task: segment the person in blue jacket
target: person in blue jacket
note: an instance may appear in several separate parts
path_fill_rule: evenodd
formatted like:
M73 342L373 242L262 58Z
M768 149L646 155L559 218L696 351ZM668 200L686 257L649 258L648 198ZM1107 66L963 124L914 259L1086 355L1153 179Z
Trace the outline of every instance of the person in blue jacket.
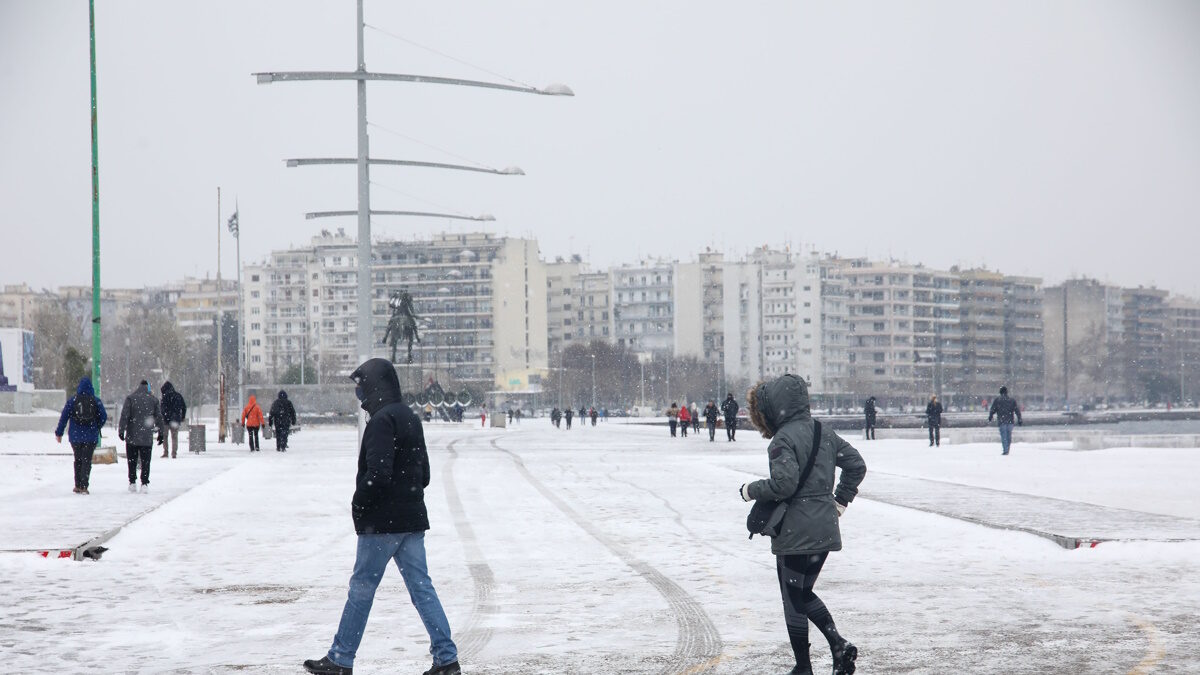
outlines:
M55 433L58 443L62 442L64 430L69 423L69 440L74 456L75 494L89 494L89 483L93 454L100 437L100 430L107 421L107 413L102 401L95 395L91 379L84 376L80 381L75 395L67 400L60 417Z

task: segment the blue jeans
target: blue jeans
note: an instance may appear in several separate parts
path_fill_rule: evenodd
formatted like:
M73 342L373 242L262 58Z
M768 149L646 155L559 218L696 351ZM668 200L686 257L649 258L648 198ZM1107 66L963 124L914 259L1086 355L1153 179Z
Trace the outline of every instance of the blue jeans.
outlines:
M358 534L356 562L350 581L347 601L328 658L339 666L351 668L363 636L375 593L389 561L394 560L403 578L413 604L421 618L431 639L430 650L435 667L457 661L457 649L451 637L448 621L428 574L423 532L390 534Z
M1008 455L1012 439L1013 423L1000 423L998 426L1003 450L1002 454Z

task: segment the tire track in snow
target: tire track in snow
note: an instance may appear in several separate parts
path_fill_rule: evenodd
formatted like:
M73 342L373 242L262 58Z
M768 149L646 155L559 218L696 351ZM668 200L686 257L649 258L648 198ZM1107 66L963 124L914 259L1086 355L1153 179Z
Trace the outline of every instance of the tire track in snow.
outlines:
M500 446L495 439L490 442L496 450L506 454L513 460L522 476L540 493L578 526L599 542L652 586L666 601L676 620L678 631L676 648L669 663L660 671L660 675L683 673L694 675L711 672L721 660L723 645L719 632L701 605L682 588L652 566L640 560L619 543L611 539L543 484L529 471L520 456Z
M455 527L465 551L468 569L472 579L474 590L472 609L460 638L456 642L461 656L471 659L479 654L493 637L493 629L487 626L487 620L495 611L495 605L491 602L495 579L493 571L486 562L471 524L466 515L454 478L454 469L458 456L455 446L461 439L456 439L446 447L450 456L443 473L445 493Z

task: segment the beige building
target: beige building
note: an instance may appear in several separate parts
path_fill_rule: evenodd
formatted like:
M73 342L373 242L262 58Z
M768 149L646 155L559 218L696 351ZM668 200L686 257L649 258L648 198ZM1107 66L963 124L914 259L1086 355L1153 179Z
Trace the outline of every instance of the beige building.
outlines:
M1090 279L1074 279L1057 286L1046 288L1043 313L1046 399L1050 401L1066 402L1073 406L1107 400L1115 396L1123 396L1124 380L1122 355L1123 335L1123 306L1121 289Z
M958 381L961 371L954 365L962 362L963 339L960 333L960 282L957 274L917 266L855 259L842 261L841 274L844 278L848 308L848 388L862 398L871 394L885 400L884 405L924 402L932 392L941 391L944 398L962 395Z

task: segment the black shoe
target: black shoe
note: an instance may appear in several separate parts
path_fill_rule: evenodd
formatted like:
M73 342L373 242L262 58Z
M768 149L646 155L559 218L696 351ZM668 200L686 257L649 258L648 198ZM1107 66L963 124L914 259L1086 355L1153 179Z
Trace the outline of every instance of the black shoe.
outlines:
M352 667L343 667L333 663L327 656L317 660L306 660L303 665L308 672L318 675L352 675L353 671Z
M832 649L833 670L832 671L833 675L851 675L855 672L856 666L855 662L858 655L857 647L848 641L842 640L837 646Z
M435 666L425 672L423 675L461 675L461 669L457 660L453 662L440 666Z
M792 669L787 675L813 675L813 671L809 668L802 668L798 665Z

